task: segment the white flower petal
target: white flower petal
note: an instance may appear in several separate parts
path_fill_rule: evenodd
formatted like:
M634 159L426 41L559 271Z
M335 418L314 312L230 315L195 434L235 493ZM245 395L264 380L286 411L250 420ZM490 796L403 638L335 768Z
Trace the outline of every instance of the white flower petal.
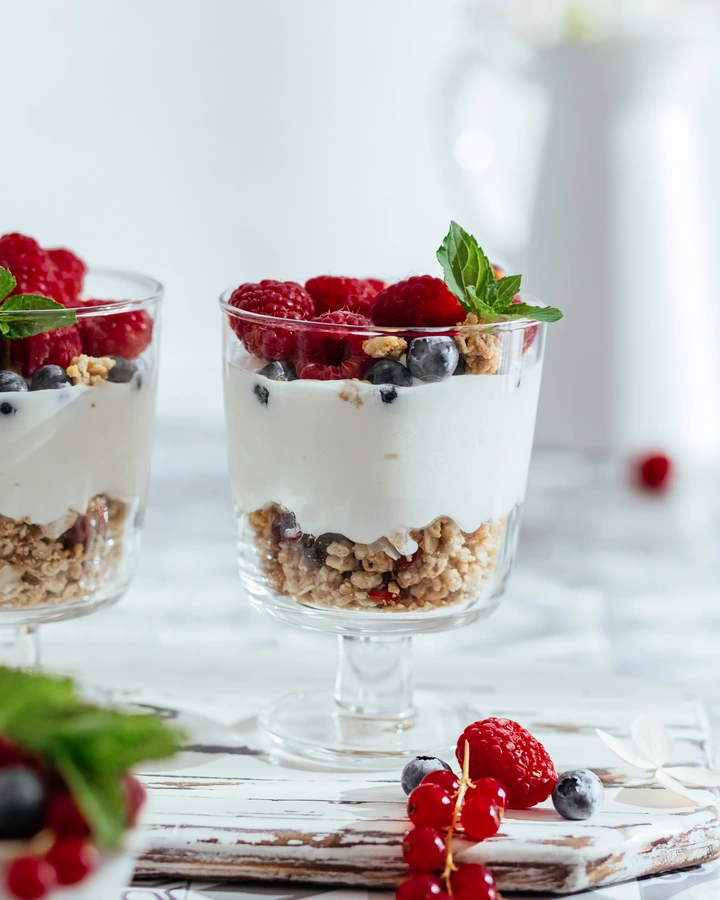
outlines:
M677 780L668 774L666 770L659 768L655 773L656 780L667 789L680 796L685 798L693 804L698 805L706 799L701 792L695 791L685 787Z
M652 760L654 767L661 767L672 758L673 747L665 726L660 722L649 716L642 715L636 718L633 722L631 728L632 737L640 751Z
M714 771L704 767L684 766L678 766L674 767L663 767L663 770L681 782L685 784L693 785L703 787L720 787L720 773Z
M642 769L652 769L656 768L652 761L643 757L628 743L605 732L600 729L596 729L597 735L609 748L614 753L621 759L632 766Z

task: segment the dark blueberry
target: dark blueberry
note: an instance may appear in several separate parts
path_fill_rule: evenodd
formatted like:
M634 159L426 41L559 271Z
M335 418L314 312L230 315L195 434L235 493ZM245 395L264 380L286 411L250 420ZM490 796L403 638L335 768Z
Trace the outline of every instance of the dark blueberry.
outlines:
M436 757L430 756L417 756L405 765L401 777L401 784L404 792L408 795L419 785L423 777L429 773L435 771L442 769L452 771L451 766L444 761Z
M290 363L283 361L272 361L260 370L259 374L274 381L284 381L289 382L297 379L295 367Z
M269 401L269 390L265 387L258 384L253 385L253 390L259 402L263 405L267 406Z
M398 396L396 386L390 386L388 387L384 387L380 389L380 393L381 397L383 403L389 404L393 402Z
M315 543L315 536L313 535L303 534L300 543L300 547L303 554L310 562L317 563L317 559L315 555L314 545Z
M28 385L24 378L12 371L2 370L0 373L0 392L25 392L29 390Z
M11 415L17 412L17 409L7 401L0 403L0 414L7 416Z
M578 769L565 772L559 776L552 794L552 802L557 812L566 819L575 820L584 820L590 818L600 807L604 798L604 789L600 778L592 771L585 769Z
M288 510L281 513L274 519L271 528L273 536L278 543L296 543L302 539L303 533L298 523L294 513Z
M459 351L453 339L445 336L433 336L414 339L410 344L407 354L407 366L413 376L427 382L439 382L451 377L454 372L459 360Z
M31 769L21 764L0 769L0 840L19 840L33 837L42 828L45 802L45 790L39 776Z
M110 369L108 373L108 381L115 383L129 383L139 371L138 365L132 361L121 357L111 357L115 362L115 366Z
M327 556L328 548L332 543L346 541L347 539L344 535L337 533L323 533L315 538L312 550L314 558L319 564L324 565L327 560Z
M373 364L365 373L365 379L373 384L378 385L386 384L406 387L412 385L412 376L407 368L395 359L380 359Z
M60 389L72 384L72 380L65 370L61 367L56 365L47 365L37 369L32 378L30 386L30 391Z
M458 357L458 362L453 372L453 376L462 375L466 374L466 368L467 370L466 362L463 356L460 353Z

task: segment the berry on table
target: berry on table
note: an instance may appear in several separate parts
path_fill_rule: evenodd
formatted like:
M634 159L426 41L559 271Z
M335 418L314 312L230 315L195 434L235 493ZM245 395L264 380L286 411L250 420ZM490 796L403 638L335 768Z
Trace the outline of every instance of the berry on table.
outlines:
M453 897L457 900L498 900L499 896L494 878L490 870L480 864L460 864L450 877L450 884Z
M67 248L54 248L46 251L52 265L51 272L51 277L53 296L56 301L66 306L72 306L78 301L82 292L85 276L87 272L87 267L83 260Z
M565 772L559 776L552 793L552 802L557 812L566 819L575 820L585 820L595 814L602 804L604 797L604 788L601 780L595 773L587 769L579 769Z
M99 869L101 862L101 855L97 848L81 837L67 837L56 840L48 852L46 858L55 871L55 875L58 885L72 885L77 884Z
M466 799L478 796L486 796L495 802L499 806L502 815L507 807L508 799L507 792L503 784L493 777L478 778L472 785L468 787L466 794Z
M412 376L409 370L397 360L388 358L376 361L365 373L364 378L371 383L377 385L393 385L407 387L412 385Z
M458 778L452 770L440 769L428 773L422 778L421 785L428 784L438 785L446 791L452 796L457 794L460 784Z
M373 301L379 290L370 280L325 275L309 279L305 285L305 290L312 296L315 306L315 316L331 311L344 310L358 313L371 318Z
M547 799L550 795L557 779L555 768L544 746L518 723L508 719L492 717L473 723L467 727L459 739L456 753L458 760L462 762L466 740L470 747L469 773L472 780L488 777L496 778L506 788L509 808L529 808Z
M460 817L462 827L468 836L476 840L481 841L494 836L499 829L501 820L501 810L495 801L486 796L480 795L466 800L462 808Z
M425 871L431 871L441 869L445 863L446 851L445 843L440 832L435 828L425 826L413 828L405 834L403 839L402 850L405 861L413 868Z
M656 492L663 492L670 486L674 473L674 467L671 459L666 454L649 454L637 460L636 465L636 481L641 488Z
M0 237L0 265L9 270L16 279L16 286L12 294L38 294L56 299L50 288L53 272L53 264L48 254L34 239L18 233L11 233Z
M297 339L295 362L298 377L304 379L329 380L361 378L371 361L361 347L368 334L353 332L352 327L361 330L372 326L371 321L362 315L342 310L325 313L313 319L311 323L303 328Z
M107 380L112 383L129 383L139 371L138 365L132 361L123 357L118 356L114 356L115 364L108 372L108 376Z
M429 275L415 276L388 286L379 292L375 298L372 309L372 318L376 325L389 326L441 327L455 325L463 321L467 315L456 298L441 279Z
M2 370L0 373L0 392L25 392L29 390L28 384L23 377L12 371Z
M45 802L45 788L37 773L25 765L14 765L0 770L0 840L13 840L26 839L35 835L42 827Z
M459 354L457 346L452 338L444 336L434 336L413 339L410 343L407 354L407 366L412 376L427 382L437 382L445 380L453 375L458 364Z
M294 365L285 361L279 360L275 360L270 362L259 371L259 374L274 381L282 381L289 382L297 379L297 374Z
M28 856L14 859L8 867L5 878L5 884L8 892L19 900L39 900L47 894L56 884L56 878L55 871L52 866L43 856Z
M267 279L259 282L242 284L232 294L228 304L242 311L282 319L309 320L316 314L312 297L296 282L283 282ZM230 317L230 324L249 352L256 356L270 360L291 359L294 351L297 332L295 328L262 322L254 322L249 318Z
M110 312L95 316L79 316L77 325L82 343L82 352L90 356L100 357L105 356L121 357L125 359L135 359L145 351L151 342L153 333L154 321L146 309L137 309L126 312ZM91 299L75 304L74 308L83 309L108 305L112 301Z
M73 358L81 354L82 350L82 344L80 334L76 325L68 325L28 337L10 341L11 360L15 368L19 369L26 378L30 378L40 367L47 365L56 365L65 370L71 363Z
M434 756L417 756L406 764L402 772L401 779L401 784L404 792L408 795L419 785L427 774L439 770L443 770L452 771L450 765L446 762Z
M437 828L446 828L451 822L454 806L451 794L437 784L422 783L414 789L408 797L407 806L408 817L415 826L431 826Z
M439 879L428 872L416 871L410 873L408 877L399 885L396 891L396 900L441 900L446 894Z
M302 539L303 533L297 521L295 514L291 511L287 510L276 516L271 525L271 531L274 538L278 543L297 543Z
M34 374L31 381L30 386L31 391L60 389L73 384L72 380L65 370L59 366L55 365L47 365L38 369Z

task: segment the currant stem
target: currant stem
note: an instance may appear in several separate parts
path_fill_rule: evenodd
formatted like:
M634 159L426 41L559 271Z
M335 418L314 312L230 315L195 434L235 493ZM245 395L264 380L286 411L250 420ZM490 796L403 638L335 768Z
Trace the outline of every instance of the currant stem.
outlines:
M446 839L446 854L444 871L441 876L445 883L448 895L452 896L452 892L450 880L452 873L458 869L453 860L452 849L453 836L464 800L467 789L474 786L469 776L469 768L470 750L469 743L466 739L464 749L462 772L459 781L459 786L452 817Z

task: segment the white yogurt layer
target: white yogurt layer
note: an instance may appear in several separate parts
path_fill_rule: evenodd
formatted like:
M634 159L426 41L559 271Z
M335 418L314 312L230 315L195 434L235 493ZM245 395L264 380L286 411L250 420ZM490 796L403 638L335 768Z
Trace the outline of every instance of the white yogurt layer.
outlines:
M225 396L230 465L235 505L240 512L250 512L274 502L293 510L305 533L339 532L355 542L371 543L385 536L404 554L416 548L407 531L427 526L440 516L451 516L463 531L473 532L488 520L504 517L524 498L540 385L541 365L536 363L523 371L500 375L462 375L444 381L397 389L397 398L389 404L382 401L383 387L357 381L312 381L275 382L230 362L225 370ZM261 403L254 389L258 385L268 390L267 405Z
M144 492L148 474L153 422L154 386L148 373L143 373L141 388L134 382L119 384L105 382L89 387L78 385L60 389L20 393L0 393L0 515L44 525L57 522L60 530L69 509L84 514L92 497L101 493L130 501Z

